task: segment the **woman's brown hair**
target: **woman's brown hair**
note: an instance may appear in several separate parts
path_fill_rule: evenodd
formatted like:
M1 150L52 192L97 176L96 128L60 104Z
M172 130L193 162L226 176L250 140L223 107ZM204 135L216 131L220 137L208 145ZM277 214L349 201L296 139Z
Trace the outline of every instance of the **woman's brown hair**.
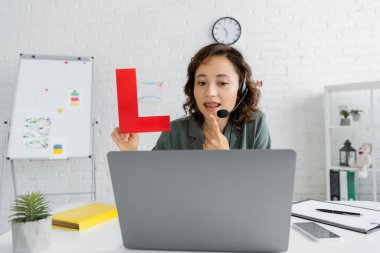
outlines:
M186 96L186 101L183 105L186 114L190 115L194 119L202 126L204 119L196 104L194 93L195 72L199 66L211 57L216 56L224 56L232 63L239 77L239 88L238 97L240 94L242 84L246 79L246 86L248 91L242 102L234 112L236 116L234 120L233 117L229 117L229 122L232 122L233 128L240 130L246 122L250 122L254 121L252 112L259 111L258 105L260 96L260 90L254 86L254 83L252 79L252 72L250 66L245 61L243 56L239 51L232 47L221 43L214 43L204 47L198 51L192 59L188 66L187 75L188 79L183 90Z

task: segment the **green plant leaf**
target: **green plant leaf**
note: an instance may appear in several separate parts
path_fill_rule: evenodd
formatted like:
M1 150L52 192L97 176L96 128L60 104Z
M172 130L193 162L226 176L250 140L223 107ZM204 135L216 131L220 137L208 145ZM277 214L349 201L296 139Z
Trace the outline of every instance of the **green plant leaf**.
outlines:
M51 214L50 212L49 203L46 198L46 196L41 193L37 192L33 192L25 195L19 195L15 200L13 205L12 205L10 210L14 212L13 215L9 216L10 222L15 223L24 222L35 221L48 218Z
M353 109L349 112L352 116L353 115L359 114L363 112L362 110L354 109Z
M350 114L351 113L346 110L341 110L340 112L340 116L341 114L344 118L348 118L348 117Z

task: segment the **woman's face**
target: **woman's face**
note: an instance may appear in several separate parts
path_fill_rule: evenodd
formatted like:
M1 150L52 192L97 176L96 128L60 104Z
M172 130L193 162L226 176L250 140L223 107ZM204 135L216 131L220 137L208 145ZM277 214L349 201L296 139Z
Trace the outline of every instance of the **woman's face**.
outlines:
M210 113L217 117L217 110L224 109L230 111L234 108L237 98L237 94L239 87L239 77L232 63L225 56L214 56L205 60L204 62L200 64L195 73L194 94L197 106L201 113L205 116L209 115Z

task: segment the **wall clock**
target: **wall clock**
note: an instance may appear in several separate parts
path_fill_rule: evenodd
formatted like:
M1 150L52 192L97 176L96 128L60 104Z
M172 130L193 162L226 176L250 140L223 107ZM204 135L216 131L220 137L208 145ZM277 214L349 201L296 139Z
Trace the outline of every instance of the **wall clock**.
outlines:
M239 22L235 19L231 17L223 17L218 20L217 20L213 26L212 30L212 34L215 41L221 43L229 45L233 44L240 38L241 34L241 26Z

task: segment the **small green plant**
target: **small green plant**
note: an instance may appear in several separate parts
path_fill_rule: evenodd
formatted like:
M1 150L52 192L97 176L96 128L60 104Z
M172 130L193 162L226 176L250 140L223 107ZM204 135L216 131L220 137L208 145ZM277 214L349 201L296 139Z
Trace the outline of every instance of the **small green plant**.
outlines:
M341 116L342 114L343 118L348 118L350 114L350 112L346 110L341 110L340 113Z
M13 204L10 210L15 213L9 217L11 223L16 223L36 221L47 218L52 215L50 213L49 203L45 195L41 193L37 192L33 192L25 195L18 195Z
M363 112L362 110L352 109L349 113L352 115L357 115Z

